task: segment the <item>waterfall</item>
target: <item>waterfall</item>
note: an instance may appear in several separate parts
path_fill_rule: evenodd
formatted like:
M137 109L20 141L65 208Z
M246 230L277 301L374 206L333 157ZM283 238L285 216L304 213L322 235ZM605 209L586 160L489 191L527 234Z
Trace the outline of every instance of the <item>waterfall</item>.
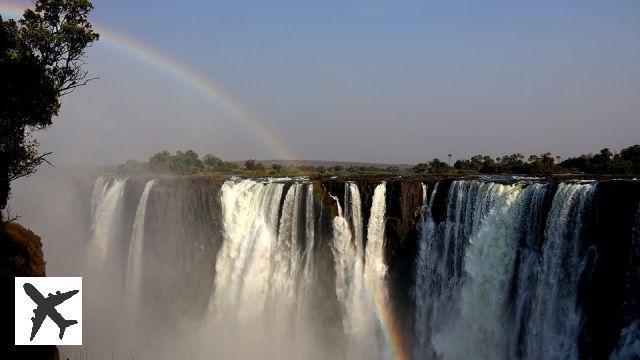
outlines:
M290 304L294 302L297 294L296 287L298 278L301 259L301 238L303 234L300 231L299 223L301 214L302 198L307 195L303 193L304 185L299 183L294 183L288 190L285 196L281 215L276 248L275 251L275 259L273 273L271 277L274 279L271 296L273 301L284 301Z
M596 188L595 184L564 183L559 185L553 200L544 234L545 238L541 261L537 270L540 279L535 287L526 337L527 343L523 357L533 359L578 359L578 334L583 319L577 303L579 280L586 263L580 253L580 241L582 233L582 220Z
M414 350L415 356L433 357L437 354L433 346L433 335L445 331L445 327L452 321L451 317L454 313L455 304L459 299L459 292L465 252L470 237L476 233L492 205L497 194L498 184L486 183L478 181L456 181L451 184L447 195L445 220L437 225L433 221L430 209L437 195L437 186L434 190L423 216L422 228L416 272L417 285L415 291L417 311L416 326L419 330L420 337Z
M96 197L93 203L97 204L92 228L93 230L93 236L91 242L91 250L95 257L98 264L102 264L105 260L108 254L109 248L112 241L118 234L118 230L125 187L126 183L126 179L116 178L108 188L101 177L97 179L94 188L94 194ZM100 191L97 191L100 187L104 189Z
M391 357L390 349L383 338L382 330L383 320L380 313L376 311L374 302L378 302L387 304L389 295L386 282L387 266L384 259L385 225L386 221L385 217L386 213L386 183L383 182L377 186L374 191L369 219L367 229L367 241L365 251L364 277L367 299L367 309L377 315L375 325L375 329L374 338L377 346L370 348L375 350L378 357L385 358ZM369 359L373 357L366 356Z
M636 183L570 181L524 178L474 178L421 183L400 178L343 180L298 178L246 179L236 178L194 183L180 182L178 186L162 186L148 180L140 197L124 196L128 179L101 177L95 181L91 195L93 237L90 244L101 265L107 260L110 266L96 282L106 290L92 293L98 298L120 293L124 273L125 320L151 331L174 322L184 336L175 340L186 347L173 349L168 358L181 354L189 358L368 359L412 358L419 359L577 359L604 352L614 359L631 359L640 355L640 222L639 191L626 198L615 198ZM601 288L612 289L613 297L601 300ZM187 330L197 322L197 339ZM118 250L130 235L127 252ZM108 314L122 310L113 306L103 309ZM154 318L160 314L171 319L164 323ZM167 337L173 339L178 330L169 329ZM164 357L161 350L147 357ZM142 287L142 264L147 282ZM612 317L601 320L610 308ZM180 186L194 186L186 193ZM602 333L615 334L603 340Z
M458 227L472 228L468 238L468 249L465 258L456 256L459 262L464 261L464 278L461 284L458 306L450 323L445 326L445 331L437 334L433 340L436 350L447 359L466 359L472 357L483 359L504 358L507 335L505 331L506 309L507 300L517 244L515 240L522 208L523 200L528 194L536 190L534 186L512 185L505 185L493 183L480 183L478 187L474 218L471 224L462 224ZM458 275L454 268L453 275ZM466 339L462 343L458 339Z
M302 279L303 279L303 285L302 289L308 290L312 285L314 277L314 258L315 236L315 227L314 200L313 185L308 183L305 202L305 234L304 267ZM307 293L307 290L302 292Z
M386 183L379 184L374 191L367 231L367 244L364 248L362 214L360 194L357 185L353 183L346 183L344 211L337 200L338 216L334 218L334 244L333 248L336 265L336 292L343 309L343 323L347 344L347 359L376 359L390 357L381 328L382 324L375 307L376 296L388 297L386 283L386 266L384 260L384 240L386 189Z
M350 228L361 229L362 225L360 196L357 185L348 182L345 186L345 211L340 204L339 199L335 198L338 209L338 215L333 219L334 243L332 248L336 269L336 291L337 297L343 307L343 325L347 339L347 354L355 356L363 346L361 337L366 337L370 328L370 314L364 306L364 283L363 271L364 255L362 250L358 250L358 240L353 235Z
M278 234L278 210L284 187L283 183L271 182L265 183L247 180L237 182L229 180L223 185L221 191L221 199L223 218L224 242L215 264L216 272L212 310L217 317L224 316L237 317L239 321L247 321L262 316L268 297L272 271L272 256Z
M91 199L91 218L95 222L97 209L101 202L103 198L108 186L108 182L103 178L105 177L100 176L95 180L94 185L92 192Z
M427 195L427 186L423 184L423 205L421 211L421 236L418 246L418 250L416 266L416 283L414 291L414 298L416 304L415 321L416 343L414 350L414 357L421 359L426 358L430 356L429 349L430 331L433 325L431 322L430 305L434 305L430 296L429 285L428 281L433 275L428 272L428 269L433 269L433 265L429 266L428 262L432 257L436 227L435 223L432 216L433 204L440 183L436 183L429 197Z
M540 245L542 241L541 236L545 227L543 216L543 208L546 197L550 190L550 184L533 184L537 189L527 201L524 210L521 215L521 220L518 251L519 263L515 269L516 273L512 290L512 316L511 326L507 329L512 333L509 337L509 347L508 354L510 358L523 358L527 353L526 344L523 340L528 336L529 323L532 304L540 273L539 264L541 256Z
M147 207L147 201L152 188L155 184L155 180L151 180L146 183L138 204L135 215L129 247L125 285L125 297L127 300L128 306L132 311L136 309L139 303L139 298L141 283L142 260L144 240L144 233L145 219Z

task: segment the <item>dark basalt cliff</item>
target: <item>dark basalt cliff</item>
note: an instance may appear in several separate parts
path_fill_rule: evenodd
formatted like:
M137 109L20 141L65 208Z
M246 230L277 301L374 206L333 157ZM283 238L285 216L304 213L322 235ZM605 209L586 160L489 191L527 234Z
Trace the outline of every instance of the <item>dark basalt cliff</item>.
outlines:
M6 329L0 358L7 359L59 359L57 346L15 346L13 326L14 322L13 302L14 296L14 278L18 276L26 276L31 277L46 276L45 267L41 238L19 224L12 223L4 225L0 224L0 260L0 288L4 289L3 298L4 308L2 312L2 326Z

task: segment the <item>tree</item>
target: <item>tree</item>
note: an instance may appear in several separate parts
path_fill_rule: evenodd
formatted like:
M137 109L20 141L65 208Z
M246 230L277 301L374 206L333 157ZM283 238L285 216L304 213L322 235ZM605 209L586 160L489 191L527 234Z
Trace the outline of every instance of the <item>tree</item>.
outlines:
M446 163L436 158L434 158L429 164L429 170L428 168L429 173L439 174L443 173L447 173L451 171L451 170L450 166Z
M256 168L257 164L255 160L251 159L247 160L246 160L244 164L245 165L245 169L249 171L253 171L257 169Z
M197 172L203 170L204 166L203 162L199 158L198 154L192 150L188 150L185 152L177 151L175 156L172 158L171 167L172 171L184 174Z
M14 180L34 173L39 165L46 160L47 153L41 154L38 149L38 143L33 137L33 132L46 129L52 124L52 118L59 113L61 97L91 80L83 67L86 63L86 48L100 37L93 29L87 18L93 7L89 0L35 0L34 9L27 9L19 21L0 19L0 92L0 211L6 207L10 191L10 183Z
M418 163L413 169L415 173L422 173L426 172L429 168L429 163Z
M620 156L623 160L627 160L632 162L633 164L640 165L640 145L635 145L625 148L620 151Z
M275 163L271 165L271 169L272 173L276 174L280 174L282 172L283 166L279 164Z
M206 154L203 159L204 166L205 170L210 171L222 171L223 169L223 161L219 158L215 156L210 154Z
M172 167L172 155L166 150L155 154L151 157L149 161L149 166L148 164L150 170L156 172L167 172L171 171Z

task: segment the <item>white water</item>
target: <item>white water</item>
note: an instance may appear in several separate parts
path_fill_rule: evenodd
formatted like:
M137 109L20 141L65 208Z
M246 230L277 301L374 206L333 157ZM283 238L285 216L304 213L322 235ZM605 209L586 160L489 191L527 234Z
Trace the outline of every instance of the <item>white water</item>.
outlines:
M284 185L279 183L259 183L252 180L245 180L238 182L226 181L221 190L221 199L223 218L224 242L219 252L215 266L216 272L214 293L212 297L212 310L214 317L219 318L224 316L234 318L240 322L247 322L260 317L264 312L272 279L272 253L277 239L278 211Z
M550 210L545 231L545 241L542 253L542 260L538 271L540 279L535 290L527 339L527 359L576 359L578 355L578 332L582 322L582 315L577 308L578 282L585 265L579 253L582 227L582 218L596 188L595 184L564 183L559 185Z
M487 190L482 205L491 206L477 231L470 236L464 267L465 278L462 285L458 312L452 323L446 326L446 331L434 336L434 345L437 351L443 355L445 359L464 359L473 358L482 359L503 358L506 347L505 317L504 313L517 245L515 236L520 218L523 187L516 185L504 185L492 183L481 185L481 190ZM484 203L487 198L491 199L488 204Z
M97 209L101 202L108 187L108 182L103 178L105 177L100 176L95 180L91 198L91 207L92 225L94 221L95 223Z
M384 243L386 184L382 183L375 187L367 230L367 244L364 248L362 211L360 195L356 184L348 182L345 186L345 210L338 204L339 215L334 218L334 257L336 264L336 292L343 309L343 323L347 345L346 354L348 359L376 359L387 358L391 355L382 333L382 324L375 307L375 296L387 297L386 266L384 262Z
M476 234L493 203L496 196L496 184L473 181L455 181L450 186L447 197L446 217L444 222L435 225L432 217L431 208L437 189L432 194L430 204L425 204L425 211L423 215L422 234L419 246L418 263L416 269L417 286L415 290L416 304L416 328L420 337L414 350L414 356L422 358L430 358L449 350L449 343L454 339L444 336L453 332L451 328L456 320L456 305L460 298L459 294L466 249L470 238ZM435 349L433 342L438 335L441 349Z
M93 203L97 204L92 228L93 234L90 250L92 261L99 266L106 260L111 243L117 235L118 228L120 221L123 197L126 183L126 179L119 178L114 180L112 184L108 187L104 184L102 178L98 178L94 187L94 194L97 197ZM95 189L100 188L101 183L103 190L106 186L106 190L96 191Z
M560 183L551 200L550 192L556 185L522 181L512 184L467 180L453 182L448 190L446 181L431 188L423 185L423 204L415 266L415 312L412 319L396 319L410 334L412 325L415 333L405 339L413 348L414 359L578 359L578 336L585 318L579 305L578 288L587 264L582 236L589 228L587 215L596 187L595 183ZM393 304L400 299L389 299L385 230L386 215L386 183L379 184L374 190L368 220L357 183L345 182L343 203L335 197L339 215L323 223L322 203L314 203L314 187L323 185L299 180L235 180L226 181L220 192L223 239L214 265L216 273L205 323L208 329L201 330L209 356L216 358L259 358L304 359L317 358L386 359L392 356L375 300ZM119 232L125 180L106 181L100 178L93 186L92 205L94 216L92 245L99 250L102 259L109 258L114 238ZM124 293L130 304L138 304L147 201L154 182L147 183L138 203L130 239ZM623 359L640 352L637 337L640 327L637 322L625 323L618 347L611 357Z
M146 183L138 204L135 215L129 247L125 285L125 296L130 312L129 317L131 317L140 303L142 258L144 243L144 231L147 206L147 201L152 188L155 183L155 179Z
M518 342L518 332L511 330L509 297L514 274L514 268L520 237L536 227L540 219L531 215L539 212L546 189L546 185L521 183L509 185L476 181L455 181L449 188L445 222L436 223L432 217L433 203L437 193L437 185L432 191L431 196L424 196L421 239L418 245L416 269L415 302L416 306L415 321L416 339L413 353L416 358L469 359L515 358L510 348Z
M418 250L416 266L416 287L414 294L416 305L415 321L416 343L414 353L414 357L422 359L429 356L428 349L430 346L430 329L434 326L431 321L429 312L430 298L428 293L429 285L429 276L428 269L434 269L428 263L433 254L434 238L436 229L436 225L432 216L433 206L433 202L437 193L439 183L436 183L429 197L427 195L427 186L423 184L423 203L421 221L421 236L418 245Z

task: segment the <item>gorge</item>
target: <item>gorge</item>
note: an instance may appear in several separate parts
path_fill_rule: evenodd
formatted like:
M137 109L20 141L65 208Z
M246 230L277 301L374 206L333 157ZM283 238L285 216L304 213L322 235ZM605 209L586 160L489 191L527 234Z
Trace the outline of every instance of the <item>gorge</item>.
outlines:
M140 175L132 177L102 176L95 179L92 192L87 185L84 209L93 215L86 226L86 258L82 270L87 288L93 289L87 303L88 344L104 343L105 352L132 353L138 358L161 358L372 359L522 359L635 358L640 352L640 183L634 180L569 180L509 177L384 176L296 178L232 178L209 176L167 176L155 178Z

